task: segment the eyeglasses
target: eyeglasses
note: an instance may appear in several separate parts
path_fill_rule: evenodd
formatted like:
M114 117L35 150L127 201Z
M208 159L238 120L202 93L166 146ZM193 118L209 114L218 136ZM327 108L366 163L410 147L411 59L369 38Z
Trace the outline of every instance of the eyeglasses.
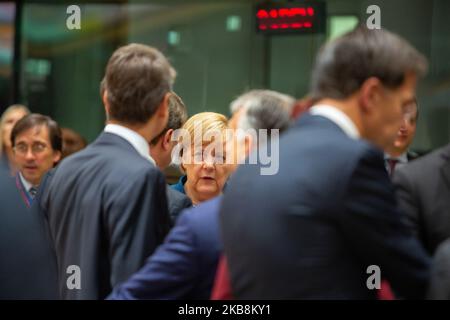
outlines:
M33 143L35 144L31 145L31 152L36 155L42 153L47 147L47 145L42 143ZM21 155L26 155L28 151L29 146L27 144L21 143L14 146L14 148L15 152Z
M406 104L402 106L402 110L403 114L413 114L417 109L417 105L415 101L413 101L411 102Z

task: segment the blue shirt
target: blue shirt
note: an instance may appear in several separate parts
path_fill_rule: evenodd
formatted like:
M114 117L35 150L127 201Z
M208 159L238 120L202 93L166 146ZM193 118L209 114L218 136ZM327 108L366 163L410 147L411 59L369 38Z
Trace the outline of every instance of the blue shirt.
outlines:
M176 184L170 185L171 188L180 192L184 194L186 194L184 187L184 183L185 184L187 180L187 176L185 175L183 175Z

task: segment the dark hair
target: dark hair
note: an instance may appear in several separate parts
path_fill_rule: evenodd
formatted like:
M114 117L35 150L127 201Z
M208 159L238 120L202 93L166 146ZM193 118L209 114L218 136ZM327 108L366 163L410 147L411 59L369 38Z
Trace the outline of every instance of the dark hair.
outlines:
M130 44L116 50L108 61L104 78L102 81L100 91L106 90L109 107L109 115L112 119L131 124L138 124L147 122L153 115L163 99L166 93L170 91L176 74L175 71L163 54L156 49L145 45L137 44Z
M319 52L312 74L311 89L312 97L316 99L328 98L339 99L346 98L358 90L369 77L376 77L386 86L390 88L397 88L403 84L406 72L411 72L422 77L427 71L427 59L415 49L404 39L384 29L376 30L370 30L365 26L359 26L354 30L326 44Z
M16 123L12 130L11 135L11 141L13 148L15 145L15 141L17 136L23 132L32 128L40 126L46 126L48 129L50 142L51 142L52 149L62 152L62 133L60 128L56 121L52 120L50 117L35 113L33 113L24 117Z
M151 141L151 145L155 145L162 136L170 129L175 130L181 128L187 119L187 110L185 105L182 100L178 95L173 92L171 92L169 99L169 112L168 122L164 130L156 137Z

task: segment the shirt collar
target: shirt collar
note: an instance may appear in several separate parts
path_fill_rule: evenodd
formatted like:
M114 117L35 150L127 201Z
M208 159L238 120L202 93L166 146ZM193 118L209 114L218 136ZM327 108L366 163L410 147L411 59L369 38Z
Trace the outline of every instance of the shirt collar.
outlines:
M130 129L120 125L116 124L107 124L104 129L104 132L112 133L121 137L128 141L135 149L140 155L147 159L156 166L154 159L150 155L150 150L149 143L141 135L134 131Z
M392 156L387 153L384 154L384 159L386 160L390 159L394 159L398 161L400 163L407 163L408 161L408 159L407 152L404 152L404 153L397 157L394 157Z
M315 115L322 116L328 119L337 125L345 134L351 138L356 139L360 139L360 134L356 126L352 120L343 112L337 108L331 105L320 104L313 106L310 110L310 114Z
M22 183L26 191L29 192L30 190L33 186L33 185L24 178L21 172L19 172L19 176Z

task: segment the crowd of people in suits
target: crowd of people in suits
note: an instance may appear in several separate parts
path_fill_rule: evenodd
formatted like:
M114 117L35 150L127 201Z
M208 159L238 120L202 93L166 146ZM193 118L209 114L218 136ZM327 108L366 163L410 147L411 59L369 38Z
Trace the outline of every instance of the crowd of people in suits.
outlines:
M90 145L73 130L62 128L48 116L32 113L24 105L13 105L2 114L0 125L0 299L378 299L399 299L450 298L450 276L447 271L450 259L449 193L450 189L450 145L421 157L409 149L415 133L419 110L415 86L428 69L425 57L399 36L386 30L371 30L362 26L323 45L316 59L311 78L311 89L306 98L299 100L279 92L264 89L247 91L230 103L230 118L215 112L201 112L188 118L188 109L173 89L177 71L158 49L140 44L131 44L118 48L109 59L100 88L100 96L105 109L106 124L102 133ZM177 183L169 186L162 171L172 163L177 152L183 174ZM269 148L277 162L277 172L262 174L265 163L258 155L258 148ZM379 270L374 286L367 283L374 266ZM262 132L268 135L244 134L238 132ZM183 140L178 132L186 132Z

